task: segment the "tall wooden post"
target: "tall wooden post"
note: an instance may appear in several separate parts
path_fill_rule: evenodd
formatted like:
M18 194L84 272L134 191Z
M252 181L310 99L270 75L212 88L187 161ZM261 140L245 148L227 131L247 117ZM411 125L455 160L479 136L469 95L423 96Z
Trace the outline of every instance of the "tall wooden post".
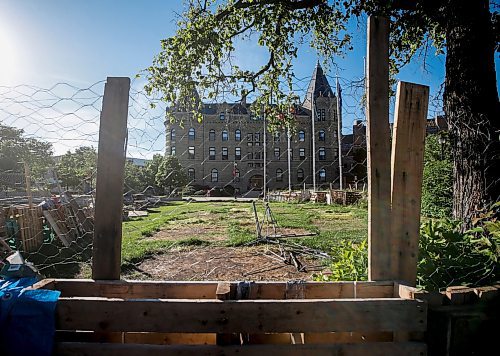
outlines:
M372 16L368 17L367 35L367 76L366 80L367 120L368 182L368 210L369 280L388 280L397 278L397 268L391 261L392 251L397 247L396 240L391 238L391 189L389 109L389 19L381 17Z
M429 93L429 87L421 85L403 82L398 82L392 145L392 231L391 236L398 240L398 249L393 251L393 260L398 263L398 279L402 280L407 284L415 286L416 281L421 200L423 167L424 145Z
M127 132L127 122L130 82L129 78L108 78L105 87L102 109L100 119L97 172L93 250L92 279L120 279L121 251L122 229L123 199L124 168L125 162L125 143Z

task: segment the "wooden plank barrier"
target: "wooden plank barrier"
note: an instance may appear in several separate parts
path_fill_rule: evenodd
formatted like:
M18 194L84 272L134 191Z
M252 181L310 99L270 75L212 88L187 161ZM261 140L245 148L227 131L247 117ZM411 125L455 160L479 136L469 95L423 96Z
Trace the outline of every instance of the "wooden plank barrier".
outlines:
M216 355L249 354L331 354L337 352L347 355L394 355L407 354L426 355L426 345L419 339L396 341L393 336L397 331L420 336L427 328L427 302L400 296L401 285L393 282L249 282L170 282L63 280L56 279L39 282L34 288L56 289L62 292L56 308L56 355L92 354L98 350L101 355L129 355L170 353Z

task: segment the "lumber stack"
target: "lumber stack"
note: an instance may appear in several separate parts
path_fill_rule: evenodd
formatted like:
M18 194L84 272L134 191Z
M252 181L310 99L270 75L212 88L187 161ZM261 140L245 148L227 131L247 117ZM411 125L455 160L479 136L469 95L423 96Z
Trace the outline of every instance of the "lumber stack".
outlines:
M43 225L42 208L37 206L29 207L31 206L27 205L16 205L0 210L2 217L0 222L4 229L0 233L4 241L11 236L16 236L17 240L16 245L25 252L34 252L38 250L43 243ZM7 228L7 221L12 222L12 228Z

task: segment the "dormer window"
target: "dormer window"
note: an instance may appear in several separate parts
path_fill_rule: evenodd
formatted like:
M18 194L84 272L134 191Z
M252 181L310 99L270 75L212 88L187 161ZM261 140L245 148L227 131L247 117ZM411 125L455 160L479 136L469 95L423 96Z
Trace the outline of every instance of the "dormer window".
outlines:
M221 121L225 120L225 113L220 113L219 118Z

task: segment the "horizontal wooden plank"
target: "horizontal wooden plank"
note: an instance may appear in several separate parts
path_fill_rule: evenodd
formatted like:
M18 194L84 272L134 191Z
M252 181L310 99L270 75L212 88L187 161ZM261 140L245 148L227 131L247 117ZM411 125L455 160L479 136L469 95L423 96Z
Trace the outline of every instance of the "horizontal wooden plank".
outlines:
M242 300L238 301L196 300L131 300L96 298L61 298L58 302L56 310L57 329L62 330L120 331L218 333L313 332L357 331L363 332L372 331L424 331L426 327L426 303L420 301L384 298L377 299L291 300Z
M157 345L123 344L81 343L66 343L56 343L54 350L54 355L74 355L131 356L146 355L151 356L172 354L184 356L236 355L240 356L251 355L296 356L308 355L323 356L339 355L348 356L364 356L369 355L373 356L426 355L426 343L394 343L390 342L384 343L317 345L257 345L223 346L210 345L202 346L171 346Z
M188 299L215 299L218 282L138 281L109 281L85 279L54 279L55 289L60 290L63 297L99 297L132 299L145 298ZM394 285L392 281L375 282L229 282L231 289L237 291L235 298L242 299L295 299L299 298L312 299L361 298L386 298L393 297Z

